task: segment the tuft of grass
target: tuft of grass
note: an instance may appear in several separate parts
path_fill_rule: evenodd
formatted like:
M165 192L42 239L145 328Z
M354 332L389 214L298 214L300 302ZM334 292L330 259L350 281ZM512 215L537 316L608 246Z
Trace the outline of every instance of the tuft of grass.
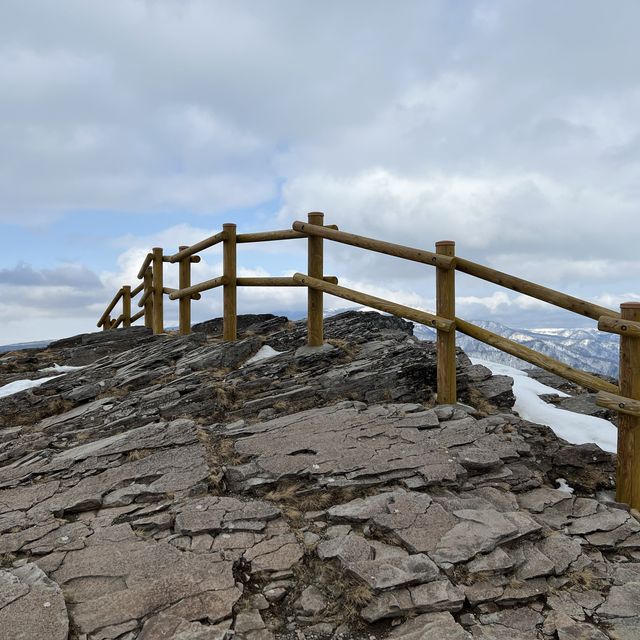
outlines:
M0 555L0 568L10 568L18 557L12 553L5 553Z
M602 590L609 584L604 580L596 576L591 569L585 567L584 569L570 573L567 577L569 578L569 585L577 586L585 590Z
M129 462L140 460L147 457L152 454L152 451L148 449L135 449L127 452L126 460Z
M354 360L357 356L358 351L357 346L345 340L332 338L326 340L326 342L339 349L351 360Z
M488 401L486 397L475 387L469 387L467 394L467 402L472 406L481 414L485 416L495 414L497 411L496 407Z
M297 586L296 591L290 596L293 602L307 585L313 584L323 590L328 601L327 609L322 614L324 620L330 620L336 624L347 623L353 630L363 627L363 622L360 616L361 609L369 603L374 596L373 590L354 576L341 567L336 560L321 560L314 554L305 556L304 562L294 569Z
M125 397L129 394L128 390L122 387L115 387L102 391L97 397L97 399L110 398L121 399Z
M209 490L215 495L219 495L224 488L224 468L228 466L235 466L244 463L247 459L236 451L234 440L228 437L215 436L204 429L197 429L197 436L199 440L203 445L205 450L205 458L210 471L209 480Z

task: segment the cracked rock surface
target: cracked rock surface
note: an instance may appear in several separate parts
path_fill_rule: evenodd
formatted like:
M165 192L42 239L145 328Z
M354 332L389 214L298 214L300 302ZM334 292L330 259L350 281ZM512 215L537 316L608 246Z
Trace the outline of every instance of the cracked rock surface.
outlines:
M152 335L142 327L73 337L41 349L0 356L0 384L43 374L39 370L56 363L83 367L0 401L0 636L17 640L184 640L346 638L410 640L640 639L640 522L624 506L605 500L613 485L614 458L593 445L573 446L557 438L550 430L521 420L510 408L513 400L508 379L497 379L458 351L459 406L435 406L435 346L413 338L411 323L373 313L350 312L326 319L324 349L305 348L306 325L275 316L241 316L239 341L223 344L219 319L195 327L192 336ZM265 343L281 353L269 359L248 362ZM565 477L576 491L571 494L555 489L555 478Z

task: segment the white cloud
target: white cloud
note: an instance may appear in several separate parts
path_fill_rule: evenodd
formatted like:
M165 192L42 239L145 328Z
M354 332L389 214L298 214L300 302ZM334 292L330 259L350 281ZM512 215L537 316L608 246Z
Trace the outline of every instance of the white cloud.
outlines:
M109 291L134 278L147 248L193 242L217 231L204 221L243 218L248 229L285 227L309 210L322 210L344 229L427 249L442 238L455 239L460 255L590 299L638 296L637 232L639 228L640 94L637 78L639 4L620 0L613 15L606 3L576 0L542 6L534 0L482 0L472 4L413 0L397 4L357 0L316 5L285 0L268 3L194 0L99 2L95 0L5 0L0 11L0 140L0 222L35 226L78 212L97 211L150 217L161 212L202 214L202 226L177 225L152 238L124 238L112 248L121 255L99 278ZM327 269L371 292L378 288L421 306L433 298L433 271L344 247L327 247ZM460 306L470 313L511 314L515 322L548 310L475 281L459 278ZM271 243L242 250L247 268L276 274L304 263L304 243L283 246ZM305 305L298 291L253 290L243 305ZM194 278L218 276L219 255L212 250L194 270ZM175 282L175 270L167 270L167 282Z

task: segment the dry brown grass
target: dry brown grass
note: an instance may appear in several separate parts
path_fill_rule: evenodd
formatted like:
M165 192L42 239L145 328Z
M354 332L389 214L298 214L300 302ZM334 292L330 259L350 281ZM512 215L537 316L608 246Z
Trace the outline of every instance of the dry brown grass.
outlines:
M197 436L199 440L203 445L205 450L205 458L210 471L209 480L209 488L211 493L218 495L224 490L224 468L228 466L235 466L243 463L247 460L236 451L234 440L230 438L221 436L217 436L208 432L204 429L197 429Z
M467 403L475 408L478 412L484 416L495 414L497 411L496 407L488 401L486 397L476 388L470 387L467 392Z
M0 555L0 567L4 568L8 568L12 567L13 563L17 557L12 553L5 553Z
M153 453L153 451L149 449L135 449L128 452L126 456L128 462L140 460L147 457Z
M335 339L327 339L326 342L339 349L345 353L348 358L352 360L357 357L358 349L357 345L348 342L348 341L340 339Z
M324 620L330 620L336 623L347 623L354 630L363 626L363 622L360 616L361 609L369 603L374 595L371 588L346 571L334 560L322 560L314 555L307 555L303 563L294 569L297 586L296 592L292 595L292 599L297 598L300 592L308 585L312 584L324 590L328 603L327 609L322 614Z
M302 512L322 510L332 505L350 501L356 497L361 497L369 494L364 490L353 487L348 487L333 489L311 489L302 482L282 481L264 495L263 498L282 506Z
M121 399L129 395L129 391L122 387L113 387L115 388L108 389L100 393L96 398L97 399L112 398L117 399Z
M590 568L584 568L584 569L570 573L567 577L569 578L569 585L580 587L584 590L602 590L608 585L607 581L596 576Z
M232 408L234 404L234 400L231 393L228 392L224 387L220 386L216 386L213 390L217 403L221 409L228 410Z

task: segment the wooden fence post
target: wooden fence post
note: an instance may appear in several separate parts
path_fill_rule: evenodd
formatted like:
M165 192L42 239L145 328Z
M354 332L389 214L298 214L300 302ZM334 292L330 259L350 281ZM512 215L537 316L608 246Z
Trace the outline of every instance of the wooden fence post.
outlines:
M189 335L191 332L191 296L186 296L179 299L179 333L182 335ZM179 289L187 288L191 286L191 257L187 257L179 260ZM180 246L179 249L181 251L188 246Z
M123 288L122 303L123 323L123 327L127 328L131 326L131 285L124 285Z
M447 332L437 329L437 404L455 404L457 400L456 379L456 349L455 330ZM436 267L436 315L455 321L455 270ZM438 241L436 245L436 253L451 257L455 256L455 241Z
M617 453L616 492L616 501L629 504L632 508L640 510L640 417L619 413L619 419ZM640 400L640 337L620 334L620 367L619 371L620 395L636 400ZM640 321L640 303L636 302L622 303L620 307L622 320Z
M237 263L236 252L236 225L232 223L224 223L223 228L225 235L223 243L223 275L225 279L225 283L223 287L223 341L234 341L237 337L237 285L236 280L237 276L236 267Z
M323 346L323 292L308 287L308 312L307 317L308 335L307 342L308 346ZM323 279L323 238L316 236L308 236L308 266L307 275L319 279ZM324 221L324 214L320 212L312 212L308 214L308 223L310 224L322 226Z
M111 317L109 314L104 321L102 327L103 331L105 331L111 329Z
M143 295L145 295L144 312L145 327L153 329L153 281L152 268L149 266L145 271L143 280L144 284Z
M160 334L164 332L163 319L163 249L157 247L153 249L152 271L153 279L153 299L152 303L153 315L153 334Z

